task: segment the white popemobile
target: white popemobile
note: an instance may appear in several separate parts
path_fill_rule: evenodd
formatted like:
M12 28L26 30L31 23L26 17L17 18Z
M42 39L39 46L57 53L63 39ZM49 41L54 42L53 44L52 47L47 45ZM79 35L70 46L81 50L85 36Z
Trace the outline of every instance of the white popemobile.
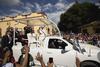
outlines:
M78 56L81 62L81 67L100 67L100 48L93 46L81 43L80 42L81 49L77 47L65 40L60 36L47 36L43 38L45 39L41 40L37 39L38 40L34 40L34 36L32 40L31 34L32 35L35 35L30 33L26 35L28 35L28 40L29 44L28 42L30 49L30 54L33 56L35 64L40 64L35 58L38 52L43 55L43 59L46 65L47 63L49 58L52 57L54 62L55 66L64 67L76 67L76 63L75 65L76 59L75 61L76 57L77 56ZM16 60L18 60L19 57L21 53L21 48L22 48L21 44L19 45L20 44L13 46L13 53Z

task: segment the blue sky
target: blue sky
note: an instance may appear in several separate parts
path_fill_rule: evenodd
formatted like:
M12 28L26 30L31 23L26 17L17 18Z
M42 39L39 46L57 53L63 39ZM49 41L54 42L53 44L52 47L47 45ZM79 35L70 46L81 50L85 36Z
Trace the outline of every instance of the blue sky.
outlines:
M55 23L59 22L59 18L60 14L66 11L67 10L74 4L75 0L0 0L0 17L4 16L15 15L19 14L20 13L27 13L34 12L38 12L42 11L46 13L50 19L51 19L55 22L57 22ZM100 0L77 0L80 2L85 2L85 1L89 2L98 3Z

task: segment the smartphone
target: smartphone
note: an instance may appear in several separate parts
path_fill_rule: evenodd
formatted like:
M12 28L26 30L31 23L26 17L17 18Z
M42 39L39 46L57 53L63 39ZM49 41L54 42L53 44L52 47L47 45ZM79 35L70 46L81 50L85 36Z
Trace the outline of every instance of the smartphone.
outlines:
M51 57L49 57L49 63L53 63L53 58Z

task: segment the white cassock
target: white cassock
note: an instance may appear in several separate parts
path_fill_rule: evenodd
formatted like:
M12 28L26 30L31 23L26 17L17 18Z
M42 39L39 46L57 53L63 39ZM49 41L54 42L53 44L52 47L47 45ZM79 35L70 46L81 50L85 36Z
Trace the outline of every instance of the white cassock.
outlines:
M44 39L46 36L46 31L44 29L40 29L39 31L40 33L39 40L44 40Z
M34 48L35 47L39 47L40 45L38 40L37 39L37 35L36 37L35 33L29 33L27 34L28 40L28 44L29 46Z

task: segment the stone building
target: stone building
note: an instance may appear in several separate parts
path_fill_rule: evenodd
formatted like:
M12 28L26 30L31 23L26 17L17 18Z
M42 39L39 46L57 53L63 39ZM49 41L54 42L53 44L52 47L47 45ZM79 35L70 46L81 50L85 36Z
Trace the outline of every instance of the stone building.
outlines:
M18 30L23 31L25 30L23 29L28 23L32 28L33 30L34 28L34 33L37 34L38 32L36 31L40 28L38 27L44 27L47 33L49 32L47 31L51 32L49 34L54 34L52 32L54 32L52 31L56 29L53 27L55 25L53 23L47 20L48 19L46 15L47 14L45 14L41 12L39 12L35 13L25 14L20 15L20 14L16 16L7 16L3 18L0 19L0 37L4 35L6 31L7 28L9 27L18 28Z
M86 33L92 34L95 33L100 33L100 21L94 21L90 23L82 26L80 27L81 31L81 32Z

